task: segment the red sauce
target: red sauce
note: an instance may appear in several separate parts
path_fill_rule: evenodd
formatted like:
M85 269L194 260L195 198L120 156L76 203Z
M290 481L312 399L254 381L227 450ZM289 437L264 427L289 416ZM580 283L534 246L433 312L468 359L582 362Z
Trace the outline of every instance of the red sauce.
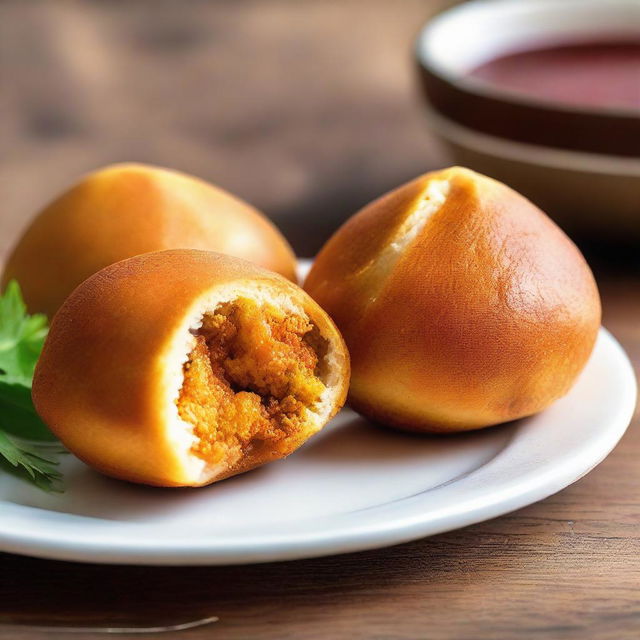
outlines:
M634 42L612 42L571 44L527 50L503 56L490 61L471 71L469 76L489 83L500 89L543 100L575 106L581 106L640 109L640 41Z

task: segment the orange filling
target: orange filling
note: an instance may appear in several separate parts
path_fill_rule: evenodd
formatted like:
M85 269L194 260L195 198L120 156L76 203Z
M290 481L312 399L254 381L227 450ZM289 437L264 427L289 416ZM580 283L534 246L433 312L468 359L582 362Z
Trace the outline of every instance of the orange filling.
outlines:
M180 417L193 425L198 441L192 452L211 463L222 462L230 449L243 454L256 453L267 445L272 452L287 453L287 438L305 430L305 411L318 401L325 387L319 376L319 371L326 346L317 329L306 317L286 313L272 305L260 305L246 298L239 298L233 302L220 304L215 311L205 314L202 326L195 334L195 345L184 367L184 380L177 403Z

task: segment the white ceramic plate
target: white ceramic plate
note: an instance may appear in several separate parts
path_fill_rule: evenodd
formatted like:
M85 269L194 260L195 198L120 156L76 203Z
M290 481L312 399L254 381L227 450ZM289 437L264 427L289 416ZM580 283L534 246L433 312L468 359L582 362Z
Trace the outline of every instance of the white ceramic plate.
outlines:
M593 355L572 393L538 416L472 434L444 437L411 436L374 427L347 409L292 457L204 489L156 489L131 485L102 477L69 455L63 466L69 489L62 495L47 495L5 474L0 480L0 550L50 558L93 562L167 565L249 563L327 555L390 545L458 528L509 512L555 493L587 473L611 451L629 424L635 404L636 386L632 369L620 345L603 329Z

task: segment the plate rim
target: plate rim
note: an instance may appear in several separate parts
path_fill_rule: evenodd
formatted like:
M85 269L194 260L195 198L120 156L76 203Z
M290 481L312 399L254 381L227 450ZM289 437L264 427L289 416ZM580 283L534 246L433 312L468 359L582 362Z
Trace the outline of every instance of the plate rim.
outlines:
M503 491L493 491L474 507L463 501L434 517L433 512L405 515L395 520L333 528L295 536L259 534L256 539L244 538L239 544L230 539L205 537L196 544L193 540L139 539L133 537L125 544L112 545L108 538L97 536L81 540L71 539L32 527L30 531L12 531L5 518L0 521L0 551L51 559L107 564L168 565L219 565L260 563L334 555L390 546L464 527L500 516L548 497L573 483L588 473L606 458L623 436L632 419L636 404L637 388L634 371L627 355L615 338L602 327L597 341L604 341L603 349L615 360L623 383L620 387L616 411L601 433L589 439L570 465L562 456L539 470L535 469L506 485ZM0 501L4 509L28 515L30 511L52 512L44 509ZM127 531L143 530L148 524L117 522L113 526ZM341 520L341 516L332 515L311 519L316 522ZM402 498L399 502L418 500L419 496ZM69 514L57 513L56 517L64 521ZM382 504L371 509L380 511L389 505ZM491 461L471 474L487 466Z

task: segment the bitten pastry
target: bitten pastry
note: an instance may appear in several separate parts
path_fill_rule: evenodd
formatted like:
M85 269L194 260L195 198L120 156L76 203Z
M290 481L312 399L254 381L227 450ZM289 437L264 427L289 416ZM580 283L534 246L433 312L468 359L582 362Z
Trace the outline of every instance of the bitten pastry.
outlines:
M376 421L408 431L449 432L481 428L537 413L568 392L592 352L600 322L600 301L592 273L578 249L542 211L505 185L467 169L456 167L423 175L372 202L343 225L321 250L305 284L306 290L328 311L341 331L351 354L352 376L349 401L357 411Z
M348 386L349 358L341 336L325 312L300 288L279 276L240 259L199 250L172 250L142 255L116 263L95 274L75 290L55 316L33 379L33 400L38 413L71 452L103 473L130 481L159 486L200 486L237 474L290 454L326 423L344 403Z
M295 257L288 243L271 222L250 205L209 183L176 171L139 164L116 164L91 173L45 208L32 222L10 256L2 280L2 288L12 279L18 280L30 312L43 312L51 317L74 288L91 275L109 264L143 253L176 248L190 248L216 251L249 260L295 281Z

